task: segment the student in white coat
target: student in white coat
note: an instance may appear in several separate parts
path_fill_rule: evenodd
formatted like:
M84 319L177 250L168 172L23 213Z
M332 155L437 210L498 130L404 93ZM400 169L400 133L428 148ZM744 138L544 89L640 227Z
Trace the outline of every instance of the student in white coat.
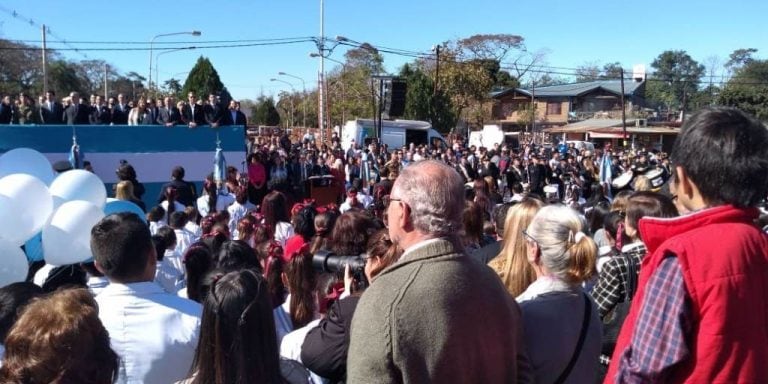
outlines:
M91 232L91 246L96 266L111 282L96 298L99 306L99 317L109 333L112 347L120 357L120 367L116 382L121 384L136 383L172 383L184 378L192 363L199 336L201 308L199 304L164 292L163 288L154 282L156 263L156 256L149 230L145 222L135 214L120 213L107 216L94 226Z

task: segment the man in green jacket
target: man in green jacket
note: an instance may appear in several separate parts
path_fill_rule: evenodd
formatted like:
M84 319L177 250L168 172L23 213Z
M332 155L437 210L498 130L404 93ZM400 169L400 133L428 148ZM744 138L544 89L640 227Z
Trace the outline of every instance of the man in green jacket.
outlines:
M464 192L462 179L455 170L440 162L427 160L415 163L404 169L394 183L388 209L389 237L405 251L400 260L380 273L361 298L352 322L350 348L348 356L348 383L511 383L527 381L530 370L523 350L520 310L491 269L466 255L460 241L464 203Z

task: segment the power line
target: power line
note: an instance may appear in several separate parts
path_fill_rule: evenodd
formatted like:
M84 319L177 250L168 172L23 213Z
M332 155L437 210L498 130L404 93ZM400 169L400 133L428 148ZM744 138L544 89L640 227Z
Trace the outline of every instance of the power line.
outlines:
M33 27L40 29L44 26L38 23L32 19L23 15L18 13L16 10L12 10L2 6L0 6L0 11L4 12L10 15L14 18L21 20ZM89 57L73 46L68 43L66 39L53 32L49 26L46 26L45 29L46 34L56 39L49 42L54 42L63 44L67 46L72 50L77 52L88 60Z
M236 48L260 46L281 45L294 44L298 43L313 42L313 39L305 39L301 40L286 41L272 42L253 43L239 44L233 44L211 45L204 46L196 44L195 49L211 49L232 48ZM151 47L129 47L115 48L94 47L90 48L56 48L55 51L109 51L113 52L130 51L149 51ZM39 50L41 47L29 46L17 46L13 47L0 47L0 50ZM178 48L187 49L190 47L163 47L169 49Z
M159 41L152 43L156 46L161 45L188 44L192 43L199 44L221 44L244 43L273 42L284 41L288 41L300 39L305 40L312 40L317 38L311 36L305 36L301 37L274 38L266 39L249 39L227 40L219 40L201 41L197 40L191 41ZM149 41L68 41L67 44L87 44L110 45L150 45ZM24 44L35 43L39 43L39 40L13 40L13 42Z

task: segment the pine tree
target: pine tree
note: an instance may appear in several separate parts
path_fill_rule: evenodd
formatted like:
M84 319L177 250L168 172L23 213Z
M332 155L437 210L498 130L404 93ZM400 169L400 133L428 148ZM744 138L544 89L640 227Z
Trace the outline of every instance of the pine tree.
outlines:
M182 90L182 95L185 95L192 91L196 93L200 99L206 99L209 94L220 95L225 88L217 72L207 57L200 56L195 65L189 73Z

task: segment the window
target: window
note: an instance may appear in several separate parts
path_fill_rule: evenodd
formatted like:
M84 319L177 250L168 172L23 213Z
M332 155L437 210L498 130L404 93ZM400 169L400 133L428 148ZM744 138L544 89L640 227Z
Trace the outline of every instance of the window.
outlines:
M560 115L561 113L561 103L559 102L548 102L547 105L547 115Z

